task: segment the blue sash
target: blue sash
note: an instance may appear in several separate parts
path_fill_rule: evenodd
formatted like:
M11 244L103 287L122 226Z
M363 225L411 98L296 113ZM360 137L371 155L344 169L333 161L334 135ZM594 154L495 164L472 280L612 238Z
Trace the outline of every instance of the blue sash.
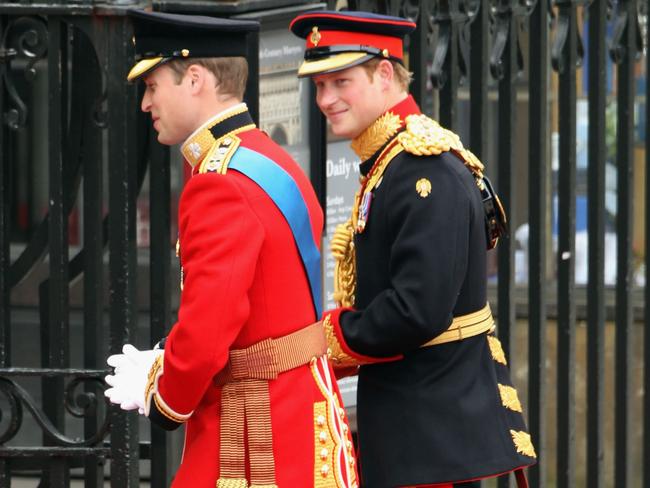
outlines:
M321 313L321 274L320 253L314 241L307 207L298 186L290 175L272 160L257 152L240 146L229 162L228 169L233 169L242 173L252 180L265 191L282 213L290 227L301 257L310 285L313 303L316 313L316 320L320 319Z

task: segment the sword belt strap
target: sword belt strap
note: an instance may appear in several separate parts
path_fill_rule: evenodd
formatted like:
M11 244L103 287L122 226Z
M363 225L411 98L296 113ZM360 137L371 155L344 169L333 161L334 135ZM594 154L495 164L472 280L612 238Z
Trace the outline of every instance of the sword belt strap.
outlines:
M246 449L249 457L251 488L276 488L271 422L271 414L268 382L284 372L309 363L327 352L327 343L321 321L317 322L295 332L279 338L263 340L247 348L230 351L228 364L215 378L215 384L222 386L221 406L220 453L220 477L217 482L217 488L247 488L246 469ZM245 441L245 431L247 435L247 445Z
M426 347L462 340L487 332L492 332L496 326L488 302L483 308L475 312L453 318L453 321L447 330L421 346Z

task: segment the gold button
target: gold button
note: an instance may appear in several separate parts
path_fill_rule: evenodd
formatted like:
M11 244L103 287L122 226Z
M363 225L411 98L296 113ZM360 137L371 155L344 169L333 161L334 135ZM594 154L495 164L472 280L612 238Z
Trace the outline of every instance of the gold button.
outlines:
M187 49L182 49L181 52L182 57L188 57L190 53L191 52Z
M326 464L322 466L321 470L321 474L323 477L327 477L330 467Z
M325 418L323 415L319 415L317 419L317 425L321 427L325 425Z
M319 439L321 443L325 443L327 439L327 435L325 431L321 431L319 435Z
M329 454L329 452L326 448L322 448L320 452L320 457L322 460L326 460Z
M389 52L388 49L383 49L382 51L382 55L386 58L390 57L389 56Z

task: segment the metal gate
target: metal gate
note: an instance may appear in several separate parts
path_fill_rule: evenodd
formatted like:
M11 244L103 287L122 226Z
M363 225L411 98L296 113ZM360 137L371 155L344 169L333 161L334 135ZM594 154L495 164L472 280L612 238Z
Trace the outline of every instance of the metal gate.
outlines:
M496 0L352 1L329 1L328 5L411 17L419 24L408 43L408 63L415 76L411 89L424 111L463 136L465 142L486 164L510 218L511 232L492 257L491 300L498 311L498 332L526 398L528 422L541 462L529 471L531 486L650 487L650 436L644 434L650 420L650 336L645 308L650 299L649 241L643 233L650 225L648 97L647 0ZM179 179L170 161L170 151L154 142L147 119L138 112L139 89L124 82L133 54L127 8L150 6L159 10L230 16L274 9L312 8L308 2L284 0L256 1L96 1L40 2L25 0L0 3L0 346L0 486L10 486L12 474L29 473L41 478L41 486L68 486L72 475L84 477L86 486L100 486L109 472L111 487L138 486L145 458L153 487L167 486L171 480L169 436L130 415L105 405L103 395L104 358L126 342L151 344L170 327L175 306L173 247L173 182ZM323 204L328 191L324 163L328 145L323 119L313 111L310 119L311 177ZM257 115L257 38L250 39L252 74L246 97ZM147 248L138 247L139 238L148 241Z

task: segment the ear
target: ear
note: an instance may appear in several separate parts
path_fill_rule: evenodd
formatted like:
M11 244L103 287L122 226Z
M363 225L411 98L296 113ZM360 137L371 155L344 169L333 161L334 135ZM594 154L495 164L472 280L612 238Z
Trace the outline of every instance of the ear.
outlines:
M394 69L392 63L386 59L382 59L377 66L375 72L378 77L378 79L381 84L383 89L388 89L391 85L393 81L394 77Z
M205 68L197 64L192 64L187 68L185 76L186 76L186 80L190 85L190 89L192 94L199 94L206 80Z

